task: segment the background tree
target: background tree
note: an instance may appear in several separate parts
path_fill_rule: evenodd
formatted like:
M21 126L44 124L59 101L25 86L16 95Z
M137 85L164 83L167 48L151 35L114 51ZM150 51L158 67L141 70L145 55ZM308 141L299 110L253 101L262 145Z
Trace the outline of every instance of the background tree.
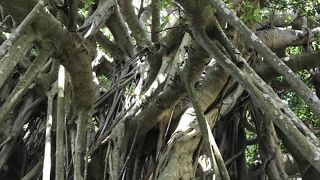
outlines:
M320 171L319 117L320 113L319 85L319 5L318 1L283 0L279 1L164 0L0 0L1 21L0 76L0 179L147 179L213 179L230 180L290 179L300 177L304 179L318 179Z

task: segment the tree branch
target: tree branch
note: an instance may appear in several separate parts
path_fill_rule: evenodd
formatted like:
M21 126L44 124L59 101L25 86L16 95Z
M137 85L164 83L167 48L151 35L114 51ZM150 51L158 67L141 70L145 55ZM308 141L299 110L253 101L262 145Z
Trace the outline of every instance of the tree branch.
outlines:
M269 47L270 49L275 50L288 47L289 46L294 46L303 45L308 43L308 33L302 31L289 29L284 29L272 28L274 29L269 29L257 31L256 33L257 35L265 45ZM311 32L316 32L318 28L314 28L316 29L311 30ZM312 41L316 40L315 39L314 37L311 41Z
M306 70L320 66L320 60L319 62L320 52L310 52L312 53L307 53L300 55L289 57L282 58L284 62L288 65L293 72L297 72L306 69L308 69ZM263 61L260 59L253 64L253 69L255 69L261 77L267 81L271 80L278 76L280 76L280 74L275 71L267 62Z
M160 37L159 29L160 27L160 0L152 0L151 3L152 22L151 27L151 41L155 43L159 41Z
M85 32L84 38L86 38L97 33L100 29L115 11L116 7L116 5L115 1L111 0L100 0L97 8L91 16L87 19L85 21L82 27L79 28L79 31ZM83 28L86 31L82 31Z
M69 19L68 24L68 30L72 32L75 32L77 29L78 10L78 0L68 0L67 3L68 1L69 8L68 15L69 13L68 21Z
M114 37L116 45L122 50L123 56L122 58L126 56L127 56L130 58L134 57L136 53L136 49L134 47L134 43L129 33L129 31L121 14L120 13L118 8L116 6L114 14L110 17L108 21L106 22L107 26L111 32ZM117 62L121 60L122 59L115 59L115 62Z

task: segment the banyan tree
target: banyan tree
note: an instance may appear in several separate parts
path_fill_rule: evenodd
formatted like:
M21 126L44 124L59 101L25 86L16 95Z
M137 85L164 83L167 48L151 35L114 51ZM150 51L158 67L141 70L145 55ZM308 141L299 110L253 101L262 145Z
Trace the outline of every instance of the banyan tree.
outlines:
M242 0L42 0L0 0L0 179L16 180L53 179L60 180L67 179L84 180L153 179L180 180L197 179L238 180L274 180L293 179L314 180L320 178L320 142L319 137L320 121L320 52L320 2L315 0Z

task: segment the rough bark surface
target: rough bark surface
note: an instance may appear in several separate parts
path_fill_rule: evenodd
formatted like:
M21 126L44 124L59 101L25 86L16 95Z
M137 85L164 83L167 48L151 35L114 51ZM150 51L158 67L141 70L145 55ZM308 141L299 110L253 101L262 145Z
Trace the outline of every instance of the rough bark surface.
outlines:
M59 0L0 0L0 7L0 108L0 179L64 179L89 180L112 179L208 179L227 180L288 179L293 178L318 179L320 171L320 142L316 125L320 114L319 45L318 36L320 25L318 12L308 18L304 17L303 10L289 6L291 14L276 8L273 13L264 8L275 8L278 2L261 1L183 0L170 1L150 0L71 0L67 1ZM292 113L297 108L287 103L289 90L295 92L314 113L311 126L300 119L301 115ZM309 70L315 93L298 77L299 71ZM289 56L290 50L298 47L302 50L294 56ZM257 17L262 14L269 17L267 21L258 22ZM270 86L269 81L278 81ZM254 13L254 18L250 17L249 13ZM313 7L320 3L314 1Z

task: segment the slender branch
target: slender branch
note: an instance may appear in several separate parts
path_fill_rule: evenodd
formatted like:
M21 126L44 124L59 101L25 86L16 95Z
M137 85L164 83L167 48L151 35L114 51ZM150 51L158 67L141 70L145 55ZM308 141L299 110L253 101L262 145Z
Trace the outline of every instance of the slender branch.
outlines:
M89 148L91 137L90 135L92 131L91 132L91 128L90 126L87 130L86 143L86 148L85 155L84 159L85 157L84 170L84 180L87 180L88 174L88 170L89 158L88 156Z
M218 179L222 178L224 180L229 180L230 178L226 168L219 152L219 148L217 146L213 137L212 133L205 116L200 103L195 94L194 87L195 80L199 80L197 78L202 72L206 64L206 58L202 61L196 60L192 58L189 58L185 66L186 70L183 75L182 79L184 83L190 99L194 108L201 133L204 141L204 145L208 154L210 158L212 165L218 167L213 167L218 177ZM195 45L198 49L203 50L200 46ZM192 50L189 55L192 57Z
M132 104L129 108L120 115L115 118L110 126L109 126L107 131L97 139L95 144L92 145L88 151L87 156L92 156L101 145L103 145L108 142L110 133L111 133L114 128L118 123L119 121L123 119L128 112L133 108L135 104Z
M116 3L115 1L101 0L100 0L97 8L91 16L87 19L85 21L82 27L79 28L79 32L80 31L83 29L87 30L87 31L84 36L84 38L87 38L88 36L96 34L105 23L115 11L116 7Z
M209 128L208 130L207 121L204 114L201 109L200 103L196 100L195 94L190 85L185 85L188 87L186 87L188 94L193 106L196 113L197 119L202 136L202 137L204 141L204 145L209 156L211 162L214 166L216 163L216 161L211 144L209 140L209 131L211 131ZM221 175L218 170L218 171L214 172L217 174L219 180ZM215 169L219 169L218 167L212 167Z
M78 0L68 0L69 10L68 15L69 13L68 29L69 31L74 32L77 30L77 26L78 12Z
M74 178L78 180L83 180L84 178L84 173L83 175L84 169L84 158L86 147L86 137L87 131L86 133L87 128L86 128L88 120L88 110L80 110L78 114L77 123L77 128L76 139L75 148L74 167Z
M119 7L118 9L116 6L114 14L112 15L106 23L106 24L108 28L111 32L114 37L116 45L123 51L121 52L125 55L123 57L129 56L127 57L132 58L136 53L135 44L130 34L129 35L129 30L124 20L122 15L119 11ZM119 61L122 59L115 59L115 62L118 63L117 61Z
M120 59L120 58L122 54L122 52L120 48L106 37L106 36L102 34L104 33L98 32L96 35L97 42L101 45L101 47L115 59Z
M225 165L227 166L228 165L233 161L237 159L239 156L243 155L244 151L245 153L245 148L247 147L242 148L239 152L238 152L230 157L229 159L225 161Z
M52 162L51 153L51 133L52 125L53 107L53 99L56 93L56 88L53 89L47 93L48 100L47 115L46 125L45 136L45 145L43 165L43 174L42 179L45 180L50 180L51 175L51 165L52 167L51 160Z
M10 136L4 140L0 145L1 150L2 148L2 147L12 140L13 138L14 137Z
M159 27L160 29L160 0L152 0L151 3L152 22L151 27L151 38L152 42L158 42L160 38Z
M320 66L320 62L319 60L320 56L320 52L310 52L312 53L307 53L295 56L288 57L282 58L285 63L291 68L293 72L297 72L305 69L309 69ZM259 60L253 64L253 67L258 74L262 77L267 80L271 80L278 76L280 76L269 64L264 61Z
M206 125L208 130L210 130L209 133L209 137L210 145L212 146L214 155L217 163L217 165L219 168L220 174L223 179L224 180L230 180L230 177L227 169L221 154L218 146L214 138L209 125L207 121L206 120ZM201 112L203 113L202 110Z
M175 25L183 25L179 27L181 28L176 28L172 29L162 38L159 41L160 46L156 53L150 53L148 57L148 61L150 65L150 70L147 78L142 90L144 91L149 88L151 88L149 86L154 82L160 72L159 71L162 67L164 63L164 58L168 57L168 56L171 52L175 52L176 50L182 42L182 39L185 33L185 26L184 19L181 23L178 19L175 23Z
M144 3L144 0L141 0L140 2L140 6L139 11L137 16L139 20L142 14L145 10L144 5L143 7Z
M60 67L58 77L58 88L57 109L57 114L56 135L56 148L55 175L55 179L58 180L63 180L64 178L64 153L65 155L64 148L64 130L65 112L64 107L65 109L65 102L64 104L65 99L64 96L65 76L65 71L64 67L60 65Z

